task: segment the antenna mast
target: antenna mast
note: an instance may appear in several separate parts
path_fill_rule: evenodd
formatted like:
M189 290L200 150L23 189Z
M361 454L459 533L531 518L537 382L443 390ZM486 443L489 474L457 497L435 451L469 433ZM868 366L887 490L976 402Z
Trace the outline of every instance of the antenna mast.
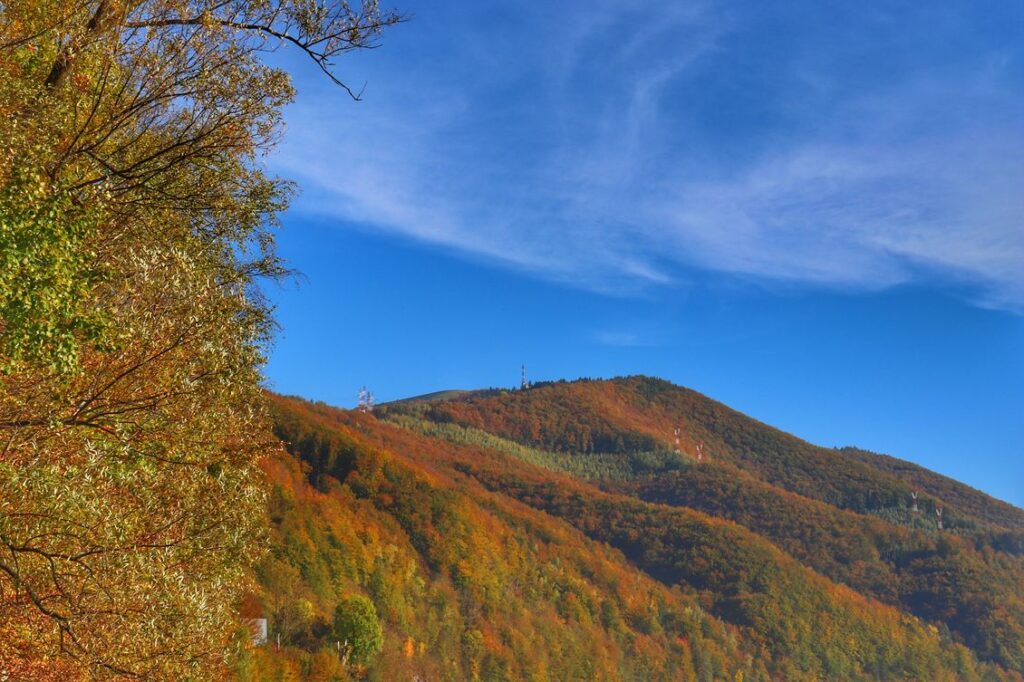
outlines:
M374 406L374 395L363 385L358 394L358 402L357 409L361 412L369 412L373 410Z

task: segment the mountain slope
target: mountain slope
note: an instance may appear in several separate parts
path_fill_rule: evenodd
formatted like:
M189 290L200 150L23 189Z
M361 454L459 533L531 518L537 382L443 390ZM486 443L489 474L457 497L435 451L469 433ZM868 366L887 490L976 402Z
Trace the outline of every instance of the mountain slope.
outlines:
M432 421L449 421L477 428L546 450L579 453L621 453L671 446L674 428L681 428L684 449L691 451L702 440L709 459L719 459L736 465L777 486L837 506L863 512L879 512L907 507L921 479L897 476L881 457L865 457L862 452L839 451L814 446L755 420L695 392L661 380L644 377L630 377L608 381L580 381L538 385L532 389L431 404L425 415ZM974 500L974 504L945 509L946 527L1024 529L1024 511L930 472L926 480L936 489ZM986 509L981 517L976 509Z
M858 451L817 448L688 390L655 379L630 377L624 379L550 384L496 396L448 402L383 414L385 418L446 428L450 439L453 427L486 432L548 454L552 461L573 462L577 475L588 471L608 489L657 503L694 508L742 524L834 580L947 628L984 658L1020 670L1024 665L1024 569L1021 546L1024 512L952 480L901 461ZM933 510L943 507L946 532L938 534ZM671 452L676 427L681 430L681 456ZM910 510L914 491L919 491L918 514ZM692 455L703 441L703 456L699 464ZM645 462L638 462L637 449L646 450Z
M449 400L466 397L471 394L478 393L480 391L473 391L457 389L446 390L438 391L397 400L387 403L393 405L416 402L432 402Z
M329 679L329 674L386 679L842 679L1023 679L1022 559L1015 543L1019 510L923 470L908 482L888 460L816 448L666 381L635 378L551 384L525 390L466 393L440 400L391 403L368 415L272 396L278 435L290 451L267 466L274 485L272 555L259 572L262 585L248 609L267 615L285 647L255 650L243 678L264 680L290 669L311 679ZM352 594L371 597L384 628L384 650L365 665L341 666L330 614L341 599ZM949 507L952 530L939 534L929 513L938 504ZM921 514L906 509L911 490L921 490ZM682 429L682 452L673 452L673 428ZM701 462L692 456L699 441L705 441Z
M263 589L252 608L270 618L272 631L283 633L284 650L259 648L240 664L243 679L272 679L302 672L311 677L341 674L330 629L331 613L342 597L357 594L372 598L385 629L384 650L362 673L376 679L636 679L767 679L767 659L731 626L705 613L696 600L634 571L620 553L588 539L569 525L487 490L455 471L431 466L435 449L445 445L393 429L363 415L335 411L289 399L273 399L279 432L292 453L267 464L274 491L270 511L273 531L271 555L258 572ZM381 447L380 430L397 432L404 440L392 447Z
M886 455L878 454L850 447L839 450L845 457L858 460L880 471L894 475L916 488L944 501L953 508L1002 528L1017 529L1016 538L1024 537L1024 511L1000 500L991 497L973 488L909 462Z

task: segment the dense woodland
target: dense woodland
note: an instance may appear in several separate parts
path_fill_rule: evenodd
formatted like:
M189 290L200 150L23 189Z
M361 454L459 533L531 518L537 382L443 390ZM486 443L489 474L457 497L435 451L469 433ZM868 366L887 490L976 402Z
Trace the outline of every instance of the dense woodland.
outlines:
M603 487L650 501L696 509L736 522L764 536L812 568L859 591L945 625L986 658L1019 670L1024 660L1024 576L1020 542L1024 519L1022 511L953 481L900 460L849 449L838 451L814 447L689 391L658 380L637 377L609 382L575 382L510 393L503 399L488 397L398 408L431 421L490 430L502 436L565 453L599 433L609 452L633 455L616 444L616 431L631 434L622 440L660 437L664 452L672 448L675 427L683 432L680 462L673 471L635 469L627 481L613 475ZM934 509L942 507L945 530L938 534ZM693 454L701 441L707 457L698 465ZM516 421L511 405L522 410L524 418ZM917 491L919 513L910 511ZM608 456L599 449L583 458ZM577 420L569 406L579 405Z
M242 672L244 679L274 679L285 673L330 680L327 670L359 679L655 679L1021 679L1021 555L1014 543L1016 509L921 469L910 482L893 473L894 461L867 455L846 461L844 453L814 448L680 387L644 378L552 384L521 391L492 391L382 406L372 413L350 412L288 398L274 398L275 431L290 451L273 462L273 555L260 568L261 587L247 603L282 634L282 647L256 647ZM372 601L383 641L379 654L342 665L348 633L331 625L339 603L358 596ZM948 505L955 522L941 533L930 515L934 504ZM770 479L773 459L792 459L786 487ZM837 505L821 500L840 483L861 480ZM697 433L674 452L674 423ZM878 504L890 490L909 492L892 510ZM920 492L918 513L910 511L909 482ZM956 513L941 493L973 504ZM764 443L771 456L754 456L755 443ZM693 451L698 437L706 444L699 462ZM822 493L813 498L795 491L815 487ZM280 585L292 586L283 600Z
M374 679L610 679L768 679L764 655L742 638L736 628L707 614L696 600L632 569L618 551L589 539L568 524L488 491L453 469L441 470L398 452L413 450L429 460L444 458L447 444L389 428L404 444L400 451L381 444L376 420L345 414L322 414L312 405L281 399L275 407L279 433L297 457L284 456L271 463L273 540L271 554L257 569L263 589L249 607L261 609L282 636L283 648L257 647L240 668L242 679L278 679L289 674L324 680L337 673ZM332 628L333 614L342 600L358 595L372 600L384 633L382 651L368 660L342 669L336 652L352 634Z

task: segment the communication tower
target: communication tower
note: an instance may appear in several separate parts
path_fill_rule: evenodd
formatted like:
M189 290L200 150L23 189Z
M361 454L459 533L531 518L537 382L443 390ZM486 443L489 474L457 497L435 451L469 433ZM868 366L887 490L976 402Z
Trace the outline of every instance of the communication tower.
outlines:
M373 410L374 406L374 396L364 385L360 390L358 396L358 402L357 409L362 412L369 412Z

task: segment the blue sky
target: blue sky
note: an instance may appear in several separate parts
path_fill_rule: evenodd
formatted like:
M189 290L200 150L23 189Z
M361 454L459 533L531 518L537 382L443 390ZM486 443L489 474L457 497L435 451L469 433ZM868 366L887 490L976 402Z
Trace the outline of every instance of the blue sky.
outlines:
M355 103L293 55L277 54L295 74L300 97L287 111L288 130L269 167L299 183L303 193L284 217L280 251L305 277L271 293L283 327L267 371L275 389L349 406L363 383L384 400L446 388L515 384L521 361L536 379L647 373L686 385L823 446L854 444L908 458L1024 506L1024 39L1024 4L874 3L870 10L843 3L675 2L466 3L409 1L398 7L413 18L386 35L379 50L347 56L338 71L354 87L367 83L363 102Z

